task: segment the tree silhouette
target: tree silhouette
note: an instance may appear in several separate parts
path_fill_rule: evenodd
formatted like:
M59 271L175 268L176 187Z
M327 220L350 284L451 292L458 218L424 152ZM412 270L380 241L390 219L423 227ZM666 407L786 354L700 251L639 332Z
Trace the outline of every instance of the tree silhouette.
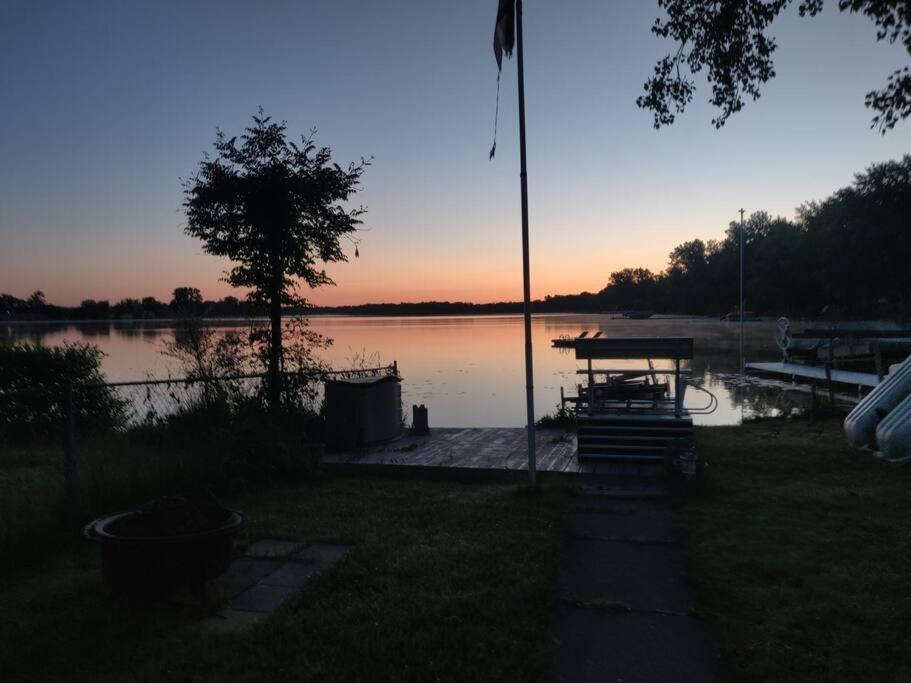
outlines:
M362 159L344 169L332 161L330 148L315 146L313 130L298 143L286 138L286 122L275 123L260 110L242 136L228 138L219 129L214 145L215 157L201 160L197 174L184 182L187 234L203 239L205 252L226 257L237 264L227 274L227 282L236 287L249 288L248 300L269 304L270 332L267 353L270 403L276 408L281 400L281 375L283 356L281 316L283 305L306 306L306 300L298 296L298 278L311 288L334 284L322 266L328 263L348 260L339 241L344 237L352 239L365 208L348 209L342 205L356 192L369 161Z
M765 33L771 24L795 0L658 0L658 5L666 11L666 18L655 21L651 31L659 37L672 39L678 43L677 50L661 59L656 65L654 75L644 84L645 94L637 98L637 106L653 111L655 128L674 123L675 115L683 112L695 93L695 83L686 73L693 75L705 69L706 77L712 88L711 104L721 110L712 123L720 128L732 114L742 109L745 97L759 99L761 85L775 76L772 55L777 47L776 41ZM840 11L865 14L877 25L877 41L901 42L911 55L911 2L907 0L838 0ZM865 104L875 111L871 126L884 133L911 114L911 69L904 67L890 75L884 88L867 92ZM822 9L824 0L801 0L797 8L801 16L816 16Z
M44 292L40 290L36 290L31 294L27 300L27 304L29 308L39 311L46 306L46 298Z
M172 311L185 315L198 315L202 307L203 299L201 292L198 288L192 287L176 287L172 293L172 298L169 304Z

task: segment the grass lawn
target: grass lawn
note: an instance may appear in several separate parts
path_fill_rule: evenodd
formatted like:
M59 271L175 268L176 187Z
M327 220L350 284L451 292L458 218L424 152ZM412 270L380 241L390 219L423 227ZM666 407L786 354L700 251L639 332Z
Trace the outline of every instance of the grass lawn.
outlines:
M98 515L175 491L194 491L200 488L197 482L206 480L192 468L193 462L181 452L168 450L168 457L162 457L160 451L138 440L114 435L80 442L77 491L78 509L70 512L65 505L63 450L61 443L29 444L20 446L0 444L0 573L4 573L27 560L47 555L47 538L58 544L71 545L74 528Z
M64 482L61 447L53 445L23 448L13 448L0 443L0 575L17 564L16 559L23 555L32 555L34 551L26 540L31 531L56 537L56 531L61 525L64 509Z
M870 455L856 452L846 446L839 421L765 421L740 427L699 429L696 440L710 465L702 492L688 499L683 507L699 611L708 619L720 643L727 677L733 680L760 681L787 680L911 680L911 588L911 469L879 462Z
M563 494L555 487L532 497L516 486L420 482L360 477L325 479L302 485L272 487L228 502L252 515L250 536L353 543L356 549L265 622L242 636L203 634L196 628L200 615L174 607L138 608L114 602L101 582L96 548L70 543L51 556L0 576L0 678L4 680L191 680L547 680L551 670L550 623L559 550ZM709 622L721 647L727 680L911 680L911 591L907 588L911 558L911 469L883 463L846 447L838 421L763 421L740 427L699 429L696 440L710 465L703 487L678 501L685 526L698 612ZM41 471L10 461L7 474L21 494Z
M165 495L205 495L212 491L223 494L257 490L269 482L306 481L308 471L320 452L305 445L291 457L263 457L270 454L269 446L257 443L247 452L229 449L232 444L249 442L249 431L221 429L189 435L181 431L159 428L80 437L76 442L75 499L69 507L65 498L64 453L61 439L20 443L0 441L0 575L35 559L48 556L48 546L71 546L82 541L73 531L95 517Z
M562 497L556 488L531 496L515 486L415 482L372 478L336 478L293 487L277 487L229 502L252 516L250 536L354 543L356 548L334 568L311 581L299 597L282 607L269 620L242 635L204 635L196 629L197 615L179 612L176 607L141 609L113 601L101 581L96 548L72 549L0 579L0 677L4 680L228 680L543 680L549 678L551 663L549 627L558 554Z

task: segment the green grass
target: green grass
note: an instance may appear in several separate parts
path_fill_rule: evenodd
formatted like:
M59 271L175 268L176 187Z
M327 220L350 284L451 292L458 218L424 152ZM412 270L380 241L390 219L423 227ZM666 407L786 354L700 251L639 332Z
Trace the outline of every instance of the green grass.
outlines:
M68 506L65 495L63 443L59 441L0 442L0 574L27 561L46 556L48 548L71 543L79 527L96 516L141 503L163 495L207 496L236 494L276 482L300 481L311 476L320 451L298 433L264 419L256 423L252 419L235 425L206 425L205 414L189 414L182 420L163 426L77 437L75 452L77 463L74 504Z
M67 509L65 498L63 452L62 444L50 442L0 446L0 574L18 564L47 554L48 539L53 540L52 548L57 544L65 544L74 537L74 530L93 517L161 494L188 492L200 488L198 482L205 480L195 460L177 449L163 450L131 436L113 434L84 440L79 442L76 509Z
M911 680L911 585L911 469L883 463L847 447L838 421L762 421L741 427L699 429L696 439L710 466L701 492L688 499L683 507L699 610L709 621L721 644L724 667L730 679L749 681L794 680Z
M353 680L544 680L550 673L550 628L563 502L557 488L531 497L516 487L414 482L375 478L338 478L264 489L228 501L252 515L251 538L271 537L353 543L355 551L267 621L243 636L204 635L196 629L200 615L170 607L140 609L115 602L101 583L96 549L73 541L30 565L2 575L0 583L0 671L4 680L236 679ZM838 420L760 421L741 427L699 429L696 442L710 465L702 486L681 501L699 615L708 620L721 646L725 677L732 680L911 680L911 641L906 632L911 612L911 469L888 465L846 447ZM5 459L0 487L19 503L0 502L7 526L6 510L33 511L38 524L43 519L41 492L58 501L62 488L55 452ZM138 495L152 475L137 470L139 479L119 482Z
M0 584L0 667L4 680L228 680L543 680L549 678L551 593L556 577L562 497L557 489L530 495L515 486L413 482L368 478L339 478L293 487L281 487L229 501L252 516L250 536L349 542L356 547L340 564L310 582L299 597L244 635L218 636L197 631L198 616L171 608L139 609L115 602L101 583L96 548L84 547L59 554L30 569L6 576Z
M22 552L30 553L27 538L31 531L50 533L60 527L63 519L64 485L61 448L50 445L21 448L2 445L0 449L0 571L11 565L13 555Z

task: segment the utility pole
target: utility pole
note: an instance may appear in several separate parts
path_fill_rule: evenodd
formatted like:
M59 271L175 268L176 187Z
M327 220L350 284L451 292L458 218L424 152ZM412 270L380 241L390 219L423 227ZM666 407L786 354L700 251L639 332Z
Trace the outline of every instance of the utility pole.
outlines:
M531 321L528 204L526 157L526 137L524 83L522 0L516 0L516 40L518 83L518 99L520 146L520 171L521 193L523 271L523 296L526 390L528 458L528 476L529 486L533 488L536 484L536 460L535 421L533 387L533 371Z

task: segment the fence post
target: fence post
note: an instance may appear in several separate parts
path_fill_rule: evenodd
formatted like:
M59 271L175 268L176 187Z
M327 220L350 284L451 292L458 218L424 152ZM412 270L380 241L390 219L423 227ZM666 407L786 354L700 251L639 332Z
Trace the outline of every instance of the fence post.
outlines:
M73 386L70 382L66 388L64 404L64 487L67 521L75 519L77 514L78 493L77 486L77 463L75 449L75 403Z
M880 343L877 341L872 343L873 349L875 372L877 376L877 381L881 383L884 378L882 355Z
M835 366L834 351L833 349L835 340L834 338L830 338L828 352L828 361L826 364L826 379L827 379L830 407L834 409L835 402L834 389L832 376L832 372Z

